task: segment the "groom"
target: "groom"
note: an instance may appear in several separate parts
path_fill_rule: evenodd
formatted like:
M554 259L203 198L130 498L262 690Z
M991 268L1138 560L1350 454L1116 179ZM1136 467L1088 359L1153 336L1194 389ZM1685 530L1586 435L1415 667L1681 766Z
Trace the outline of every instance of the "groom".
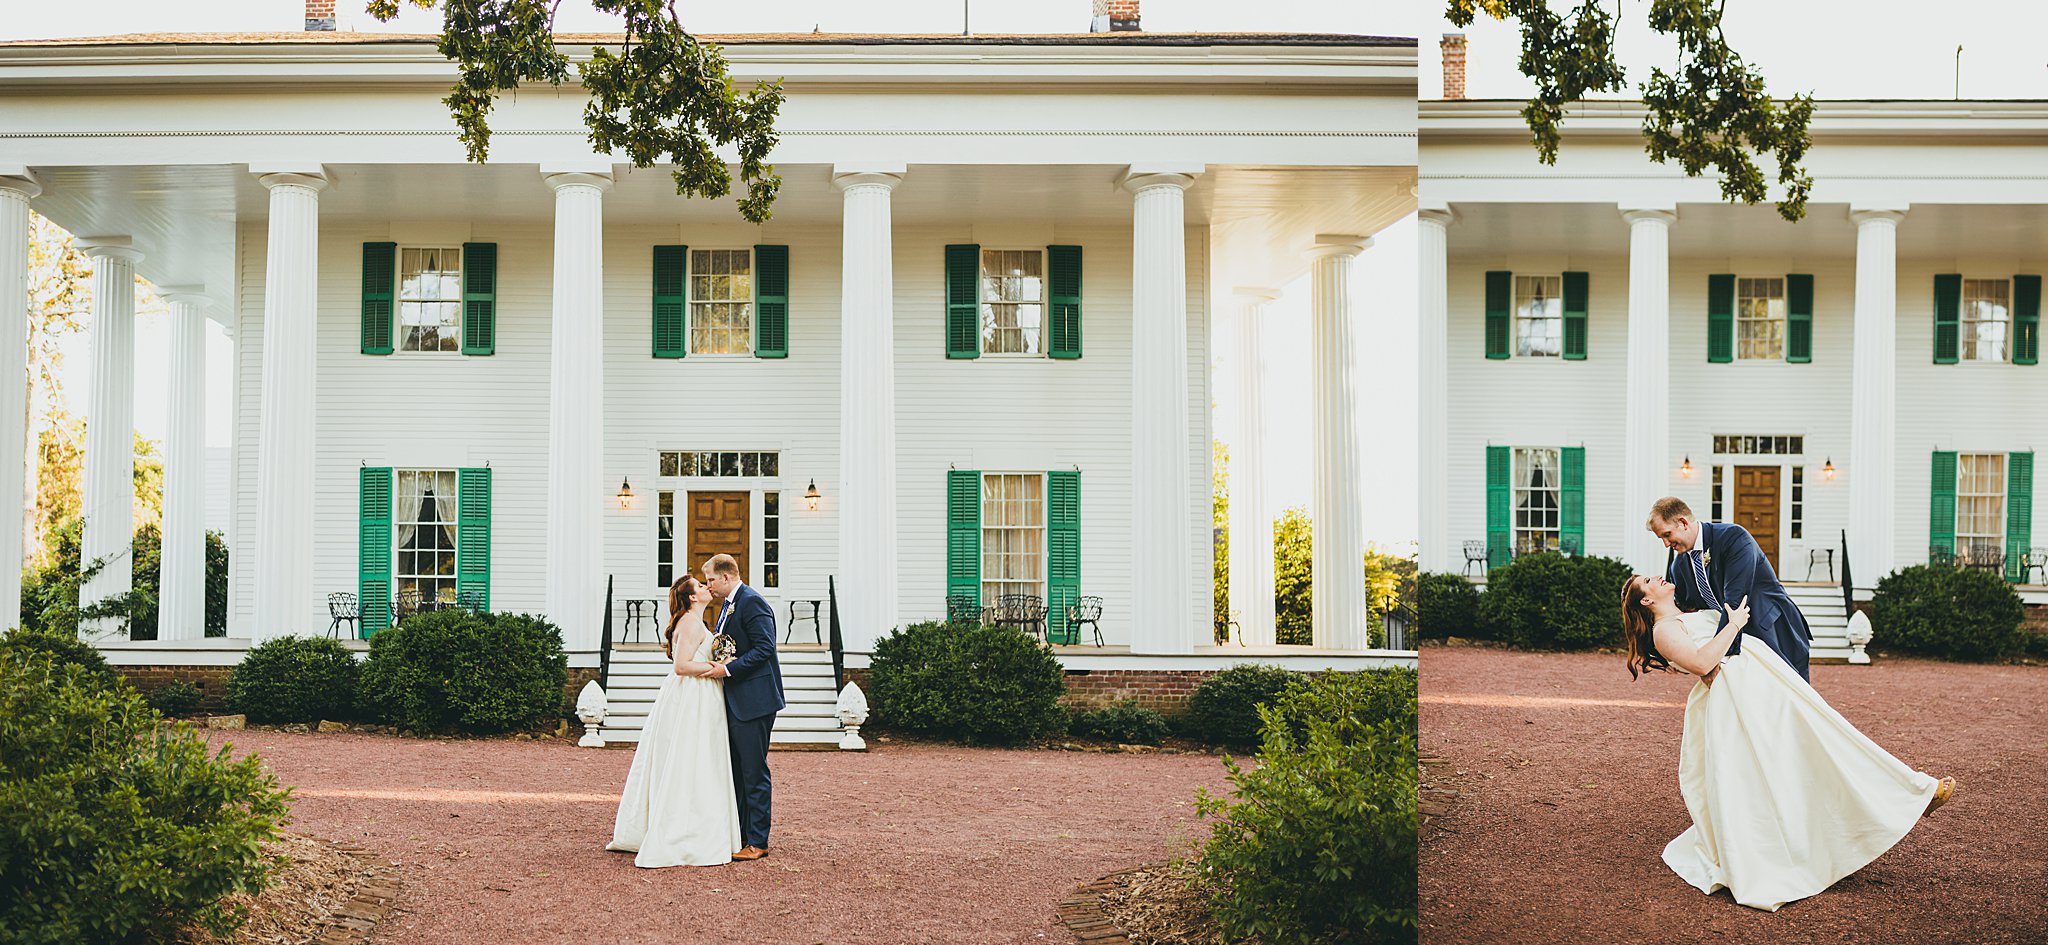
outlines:
M1709 609L1720 614L1720 627L1727 626L1727 607L1747 600L1752 615L1744 634L1756 634L1804 679L1809 679L1808 662L1811 634L1801 611L1792 601L1753 537L1738 524L1700 523L1684 500L1669 496L1656 501L1646 526L1674 553L1665 578L1677 587L1679 606L1688 610ZM1727 654L1738 654L1743 638L1738 634Z
M737 561L728 554L717 554L701 567L707 589L723 602L715 632L726 634L734 643L734 656L710 674L712 678L726 678L724 689L728 718L728 732L736 798L739 808L743 848L732 855L734 860L756 860L767 855L771 816L772 789L766 757L775 714L786 705L774 643L775 618L771 607L760 594L741 580Z

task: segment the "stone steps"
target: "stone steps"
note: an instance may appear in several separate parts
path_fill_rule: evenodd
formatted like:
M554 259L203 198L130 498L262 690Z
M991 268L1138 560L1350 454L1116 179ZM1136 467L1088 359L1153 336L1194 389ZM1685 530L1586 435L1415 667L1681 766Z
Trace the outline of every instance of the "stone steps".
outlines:
M1802 585L1787 585L1787 591L1806 619L1813 636L1809 658L1809 662L1846 662L1853 652L1846 635L1848 619L1838 585Z
M770 745L793 747L835 747L844 729L836 717L837 693L833 686L831 655L823 648L791 647L777 649L787 707L777 714ZM656 647L642 645L614 648L610 664L609 710L602 732L608 743L635 744L663 681L671 671L672 662Z

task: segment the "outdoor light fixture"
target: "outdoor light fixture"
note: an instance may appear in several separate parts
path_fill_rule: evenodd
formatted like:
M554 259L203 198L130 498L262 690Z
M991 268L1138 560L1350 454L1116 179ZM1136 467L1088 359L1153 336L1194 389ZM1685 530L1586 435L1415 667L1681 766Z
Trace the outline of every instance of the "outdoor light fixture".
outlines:
M1681 465L1680 470L1682 477L1689 479L1693 477L1693 468L1688 454L1684 459Z
M1836 468L1833 466L1831 457L1825 461L1822 472L1825 479L1832 480L1836 474Z
M812 478L806 491L804 496L808 509L812 511L817 510L821 496L815 484L815 479Z
M622 484L617 494L620 506L623 509L630 508L632 498L634 494L630 486L629 478L622 478Z

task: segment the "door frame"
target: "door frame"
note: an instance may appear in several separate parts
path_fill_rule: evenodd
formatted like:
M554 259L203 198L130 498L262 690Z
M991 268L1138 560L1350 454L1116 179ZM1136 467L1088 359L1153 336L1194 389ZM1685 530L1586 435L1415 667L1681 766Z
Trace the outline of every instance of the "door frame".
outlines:
M660 620L667 620L667 586L658 586L659 493L677 492L677 557L687 554L687 493L700 491L744 493L748 494L748 573L741 577L774 607L780 607L784 591L791 583L791 547L792 497L801 493L802 487L790 488L791 474L774 477L714 476L658 476L660 453L679 449L710 450L710 446L667 446L649 449L645 521L638 530L640 544L634 556L645 563L636 567L635 585L652 589L643 595L661 599L657 609ZM770 588L762 586L765 529L763 515L765 493L779 493L779 587ZM721 449L739 449L777 452L786 459L787 451L780 443L748 447L717 447Z
M1785 568L1795 566L1802 580L1805 573L1804 558L1809 547L1806 526L1811 524L1814 496L1813 466L1803 453L1770 454L1714 453L1709 458L1709 488L1712 489L1712 477L1719 476L1723 484L1722 515L1714 516L1710 503L1708 520L1731 524L1734 514L1735 467L1777 467L1779 471L1778 508L1779 514L1778 564L1775 568L1781 581L1789 580ZM1799 536L1793 536L1792 493L1794 468L1802 469L1802 483L1806 494L1802 497Z

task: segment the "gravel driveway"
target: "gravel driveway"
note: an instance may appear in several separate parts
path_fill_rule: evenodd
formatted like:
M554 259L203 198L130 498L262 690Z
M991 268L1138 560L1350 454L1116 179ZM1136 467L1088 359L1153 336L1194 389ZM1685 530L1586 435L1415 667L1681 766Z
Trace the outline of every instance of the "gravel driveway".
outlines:
M406 885L395 914L371 940L394 945L687 942L741 939L763 943L992 943L1073 941L1054 910L1074 886L1120 868L1167 858L1182 837L1207 836L1192 807L1195 787L1228 788L1219 758L1205 755L1107 754L880 745L872 752L778 752L770 755L777 801L770 858L715 868L635 869L630 855L604 852L631 751L578 749L568 742L414 740L372 735L211 732L212 741L259 753L284 782L297 787L293 830L357 844L399 863Z
M1420 658L1422 755L1436 757L1425 783L1459 791L1421 848L1422 941L1432 945L1550 943L1753 943L2041 945L2048 942L2048 667L1965 665L1880 657L1876 666L1815 665L1815 688L1867 735L1915 768L1959 779L1960 795L1879 860L1820 894L1769 914L1735 905L1725 892L1703 897L1661 863L1661 847L1690 823L1675 780L1687 676L1657 674L1633 684L1618 655L1530 654L1491 649L1431 647Z

